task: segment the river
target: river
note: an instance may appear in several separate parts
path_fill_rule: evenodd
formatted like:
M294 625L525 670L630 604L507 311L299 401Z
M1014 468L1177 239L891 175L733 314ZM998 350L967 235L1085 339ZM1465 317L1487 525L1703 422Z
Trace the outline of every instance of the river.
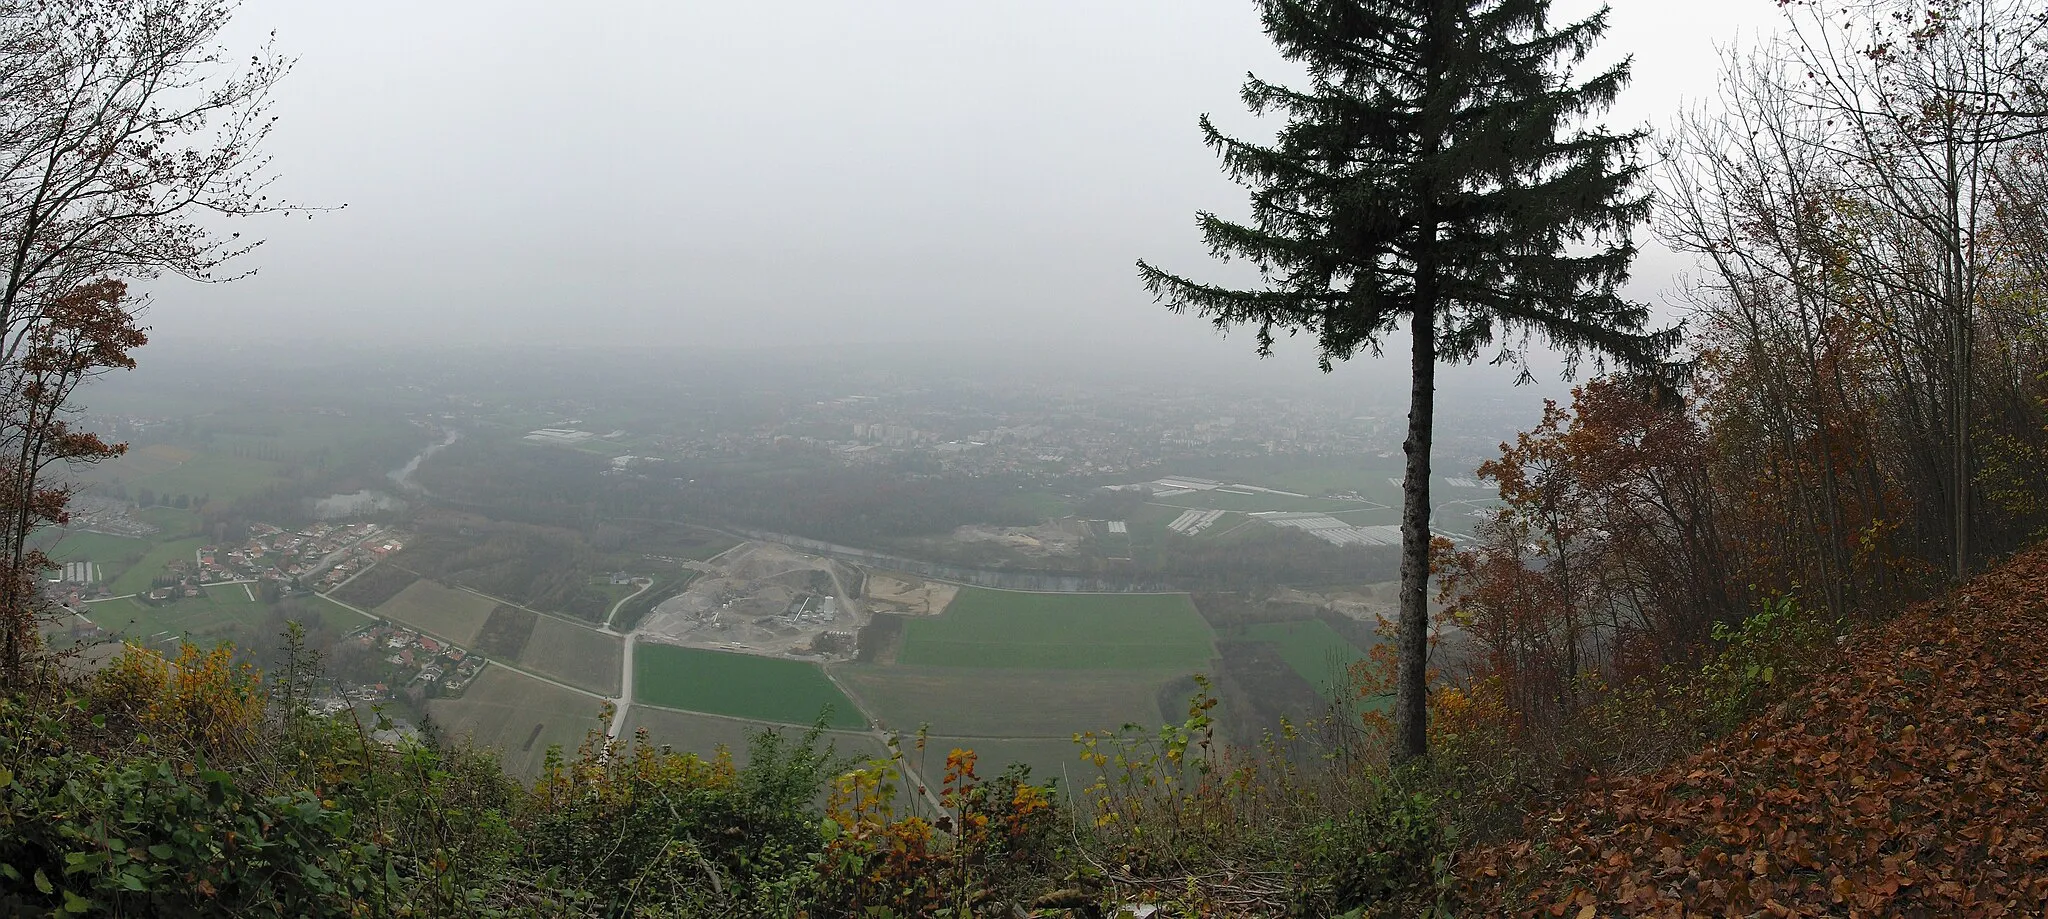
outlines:
M460 431L451 429L444 440L430 445L400 468L389 473L389 476L401 491L429 497L428 491L414 480L414 475L423 461L439 451L456 442L461 436Z
M351 494L337 494L315 500L314 511L316 517L323 520L338 519L385 511L403 511L408 503L401 497L381 490L365 489ZM401 467L387 474L400 493L429 498L429 492L414 480L414 474L425 459L452 444L461 437L459 431L450 430L445 439L429 445Z

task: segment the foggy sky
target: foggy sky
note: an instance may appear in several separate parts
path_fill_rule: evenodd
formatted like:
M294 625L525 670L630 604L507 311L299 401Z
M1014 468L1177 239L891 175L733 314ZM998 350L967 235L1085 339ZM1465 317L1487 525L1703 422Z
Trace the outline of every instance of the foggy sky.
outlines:
M269 240L246 261L258 275L226 286L157 282L148 318L160 340L336 338L760 346L903 341L906 355L967 339L1043 348L1075 337L1253 365L1249 333L1221 341L1206 323L1156 307L1134 279L1137 257L1196 277L1237 278L1205 255L1192 221L1199 208L1241 215L1246 193L1223 177L1194 124L1207 111L1232 133L1270 136L1236 98L1246 72L1287 79L1247 0L825 0L562 3L527 0L358 0L347 4L248 0L237 15L233 47L252 48L268 31L298 66L277 90L276 189L296 203L347 207L307 218L246 220L233 227ZM1713 45L1777 22L1774 0L1618 0L1599 62L1635 54L1636 81L1606 120L1612 126L1667 125L1682 100L1707 94L1717 63ZM1681 260L1653 252L1638 267L1635 296L1655 301ZM1313 355L1298 347L1269 362L1309 373ZM1559 0L1559 18L1580 16L1593 3Z

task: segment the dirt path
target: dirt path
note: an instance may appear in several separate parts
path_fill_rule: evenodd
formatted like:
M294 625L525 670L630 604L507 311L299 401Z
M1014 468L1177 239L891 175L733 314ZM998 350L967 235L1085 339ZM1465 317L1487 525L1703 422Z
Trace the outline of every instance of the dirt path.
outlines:
M639 589L616 602L608 612L606 618L598 630L607 634L623 634L613 630L612 625L618 612L626 603L651 589L654 582L653 578L648 578L640 585Z
M627 634L624 639L622 659L621 692L615 702L612 719L607 727L607 736L609 740L617 740L622 732L633 697L634 657L638 632Z
M879 726L879 722L859 696L850 685L840 680L829 666L819 667L830 682L839 689L854 706L863 719L870 727L868 734L876 739L879 745L889 750L890 732ZM933 809L933 813L944 813L944 808L929 784L923 781L910 765L907 758L897 760L896 765L911 788L921 790L926 801Z

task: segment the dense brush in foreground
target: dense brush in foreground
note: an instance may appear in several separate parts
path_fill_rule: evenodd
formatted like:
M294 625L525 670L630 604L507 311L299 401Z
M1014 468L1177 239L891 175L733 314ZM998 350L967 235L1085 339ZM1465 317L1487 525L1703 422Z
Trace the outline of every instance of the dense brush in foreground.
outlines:
M24 687L0 699L0 915L784 917L1088 917L1153 904L1176 916L2039 916L2048 901L2048 548L2037 548L1888 624L1845 635L1780 603L1726 634L1702 667L1607 691L1570 734L1520 734L1481 681L1435 699L1437 753L1427 764L1391 771L1358 726L1287 733L1258 750L1223 753L1212 743L1211 700L1198 694L1185 721L1153 733L1084 737L1076 753L1094 772L1075 789L1039 785L1020 770L985 776L971 751L903 750L894 759L850 762L820 747L820 732L756 737L744 765L598 737L552 761L532 786L507 779L487 755L458 747L388 749L368 739L365 724L304 716L297 700L310 682L296 661L267 682L223 649L185 648L176 661L133 647L91 679Z
M1080 750L1101 778L1079 797L1031 781L1020 768L984 777L971 751L934 752L929 763L920 743L890 759L856 763L820 746L821 731L756 736L743 764L594 736L577 752L552 754L543 776L529 787L505 777L487 754L458 747L389 749L369 739L371 725L308 716L297 702L310 682L297 654L273 684L235 661L230 649L186 646L176 660L133 645L89 680L28 687L0 700L0 916L755 916L818 917L1096 915L1116 903L1234 898L1256 914L1334 915L1342 905L1406 886L1418 852L1386 849L1430 837L1427 810L1390 811L1334 794L1340 787L1247 766L1226 774L1211 751L1208 697L1197 698L1188 721L1152 735L1090 737ZM1189 874L1213 863L1225 884L1191 884ZM931 786L907 780L912 764Z

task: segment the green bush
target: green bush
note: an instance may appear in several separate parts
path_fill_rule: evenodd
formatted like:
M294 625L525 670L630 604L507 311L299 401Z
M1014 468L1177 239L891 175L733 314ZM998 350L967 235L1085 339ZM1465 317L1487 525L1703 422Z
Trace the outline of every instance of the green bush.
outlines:
M65 715L84 714L76 704L55 714L33 712L13 700L0 700L0 761L13 765L0 771L0 911L8 915L203 915L354 916L354 902L385 903L395 882L391 853L354 832L353 815L305 789L265 793L242 775L189 762L146 758L117 761L89 752L79 744Z
M1766 599L1759 610L1734 627L1716 622L1710 635L1722 647L1701 670L1698 682L1705 695L1705 709L1718 732L1725 732L1809 678L1815 665L1826 656L1814 653L1837 635L1837 623L1797 604L1790 595Z

